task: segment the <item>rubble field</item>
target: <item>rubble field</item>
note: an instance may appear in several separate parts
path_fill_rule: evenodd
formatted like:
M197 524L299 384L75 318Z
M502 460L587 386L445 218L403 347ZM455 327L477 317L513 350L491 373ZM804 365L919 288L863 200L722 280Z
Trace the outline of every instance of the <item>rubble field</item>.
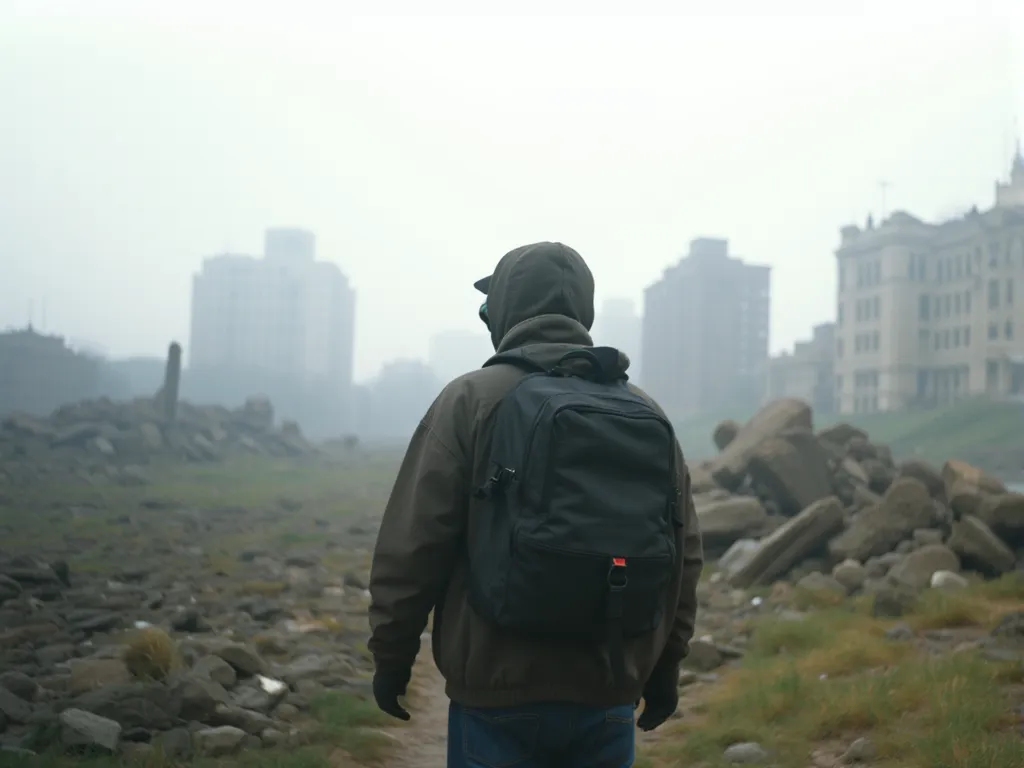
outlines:
M425 649L414 679L412 723L402 726L379 715L370 703L365 588L376 526L400 458L348 451L331 457L315 448L284 456L265 450L225 450L216 460L178 454L144 462L145 482L124 482L119 456L133 456L127 447L96 453L95 438L56 447L48 431L0 486L0 760L33 765L240 765L321 768L341 765L442 767L444 687ZM706 551L697 630L680 677L681 709L661 730L638 736L638 768L750 765L799 768L863 765L893 768L1021 768L1024 759L1024 495L1009 491L999 479L954 458L937 467L917 461L899 462L861 431L843 423L815 431L811 409L797 400L770 403L745 424L723 422L714 431L719 454L689 469ZM192 434L212 440L207 426Z

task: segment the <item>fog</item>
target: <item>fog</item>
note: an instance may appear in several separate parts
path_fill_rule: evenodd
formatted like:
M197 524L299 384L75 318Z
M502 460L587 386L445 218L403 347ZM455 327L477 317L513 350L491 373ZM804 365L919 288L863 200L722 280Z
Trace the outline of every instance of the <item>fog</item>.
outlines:
M516 15L489 16L467 3L184 2L3 0L0 4L0 328L33 325L110 357L163 356L170 340L189 340L191 281L205 258L227 251L260 256L266 228L295 226L315 232L317 257L338 265L356 292L354 381L370 382L391 362L428 358L431 336L446 331L482 332L472 282L490 271L501 254L522 243L548 239L569 243L587 259L597 279L597 301L627 297L642 311L644 290L700 236L728 238L731 253L772 267L771 351L785 350L835 315L835 253L841 226L902 208L930 221L991 203L994 183L1007 175L1024 98L1020 52L1024 15L1009 2L867 1L841 15L802 3L721 2L712 15L703 3L636 4L628 15L612 15L611 3L519 3Z

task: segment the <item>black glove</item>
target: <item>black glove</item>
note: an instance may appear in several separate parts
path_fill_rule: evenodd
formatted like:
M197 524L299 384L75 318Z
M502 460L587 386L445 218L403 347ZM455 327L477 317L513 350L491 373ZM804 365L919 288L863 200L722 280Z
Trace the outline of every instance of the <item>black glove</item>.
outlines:
M644 709L637 721L637 726L643 731L652 731L661 725L674 714L678 706L679 698L678 692L679 674L679 664L663 665L659 663L652 672L643 690Z
M373 693L378 708L385 713L403 721L410 721L410 714L398 702L399 696L404 696L411 676L411 668L382 668L378 667L373 677Z

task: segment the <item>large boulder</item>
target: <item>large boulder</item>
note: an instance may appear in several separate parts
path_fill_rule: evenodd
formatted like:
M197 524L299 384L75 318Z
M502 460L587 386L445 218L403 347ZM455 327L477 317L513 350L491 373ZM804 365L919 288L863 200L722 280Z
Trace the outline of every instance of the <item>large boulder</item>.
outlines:
M735 497L720 499L695 497L695 504L705 552L710 558L723 553L738 540L759 536L764 530L768 522L768 515L764 507L758 499L753 497Z
M1013 570L1016 564L1014 554L1004 542L999 539L983 521L973 516L965 516L954 524L948 544L949 548L958 555L964 567L977 571L988 576L997 576Z
M794 565L821 549L825 544L843 525L843 507L837 498L829 497L816 502L773 532L770 536L761 541L756 552L731 574L729 581L734 587L745 588L757 584L768 584L789 571Z
M933 497L939 498L944 496L945 488L943 477L939 470L923 460L911 459L901 463L898 468L898 477L910 477L919 481L925 486Z
M709 461L709 468L717 484L728 489L737 489L747 473L751 456L757 447L765 440L790 430L799 429L812 430L813 426L811 409L805 401L789 398L772 401L763 407L744 425L720 454Z
M978 517L986 523L993 531L997 535L1007 543L1016 546L1024 546L1024 493L1009 493L996 496L991 496L984 500L978 512Z
M719 423L714 430L712 438L719 451L724 450L735 438L741 428L739 423L731 419L727 419Z
M947 489L951 488L956 482L963 482L977 487L980 491L990 494L1001 494L1007 491L1003 482L997 478L974 466L959 460L949 460L943 465L941 476Z
M926 487L918 481L910 478L902 478L893 482L879 504L862 512L855 518L847 529L830 542L829 551L836 561L854 559L862 562L872 556L884 554L891 551L902 541L911 536L914 529L930 527L936 510Z
M910 553L889 572L888 577L898 584L918 590L922 590L929 586L933 575L937 572L942 571L957 573L960 568L959 558L951 549L940 544L930 544L922 547Z
M749 471L756 484L766 490L780 512L788 516L795 515L816 501L833 495L833 484L825 452L811 430L789 430L777 436L765 439L750 452Z

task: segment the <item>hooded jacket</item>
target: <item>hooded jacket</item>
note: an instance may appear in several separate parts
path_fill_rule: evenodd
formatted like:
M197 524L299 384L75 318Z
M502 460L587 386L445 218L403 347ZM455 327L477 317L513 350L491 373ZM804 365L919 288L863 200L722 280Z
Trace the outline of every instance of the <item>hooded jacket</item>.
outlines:
M487 502L473 497L473 490L485 483L497 407L502 398L526 372L505 363L466 373L445 387L419 424L411 440L382 519L371 568L370 650L379 669L409 670L419 652L421 635L433 610L432 651L451 700L469 707L517 706L550 700L598 706L614 706L637 701L655 665L675 665L686 655L693 632L697 604L696 589L703 563L701 542L686 465L680 450L677 456L685 523L676 533L677 570L666 596L665 619L654 633L625 642L627 680L615 686L606 648L569 646L506 633L481 619L467 604L467 543L477 516L488 513ZM513 250L502 258L489 281L487 305L492 342L499 353L517 348L536 361L552 363L571 349L593 345L589 333L594 317L594 281L589 269L577 252L559 243L540 243Z

